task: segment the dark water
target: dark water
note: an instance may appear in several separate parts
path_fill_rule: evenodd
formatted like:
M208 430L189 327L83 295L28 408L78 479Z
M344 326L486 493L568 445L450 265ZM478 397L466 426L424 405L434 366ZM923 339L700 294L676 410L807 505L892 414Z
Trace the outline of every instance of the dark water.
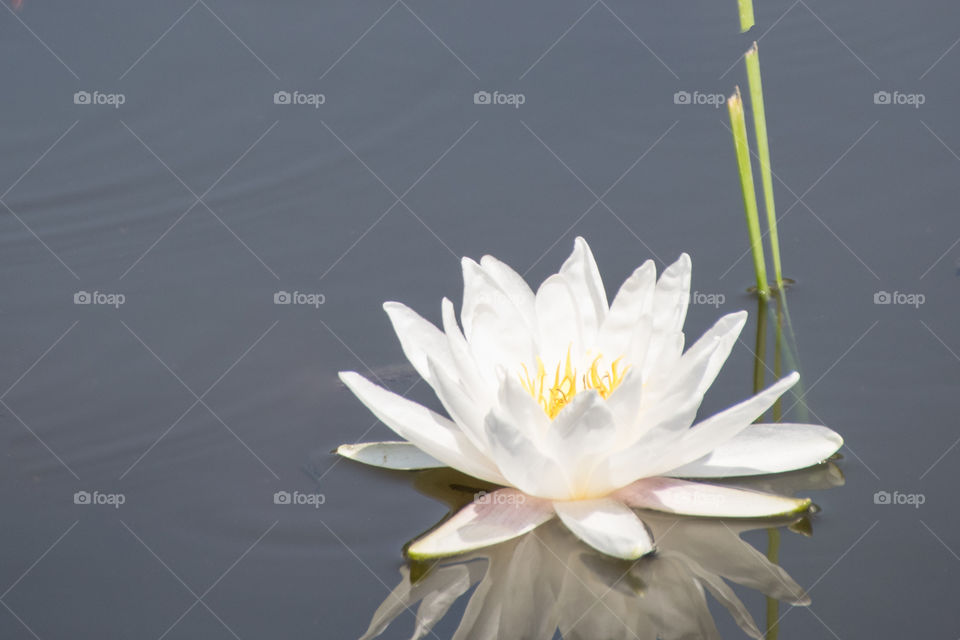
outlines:
M692 305L687 335L698 336L718 314L754 305L744 292L752 278L738 188L725 112L708 104L674 104L675 92L726 93L746 79L737 57L759 34L786 273L796 281L789 301L810 415L844 434L844 487L810 493L821 507L810 538L783 530L779 562L812 597L813 607L789 610L780 622L780 637L957 637L960 621L953 588L960 573L960 526L956 514L960 283L959 128L960 14L951 2L760 1L756 33L737 35L736 3L538 2L302 2L46 3L24 0L19 10L0 10L3 87L0 234L2 343L0 591L0 638L358 637L400 577L401 546L441 517L447 508L394 475L335 461L328 452L340 443L389 435L335 379L338 369L373 370L401 392L415 384L379 304L398 299L438 321L440 296L460 297L458 256L493 253L538 281L557 268L578 234L589 238L610 288L649 256L661 266L685 250L693 256L695 291L725 296L723 305ZM751 323L703 408L716 411L751 392ZM524 94L522 106L473 104L476 91ZM274 305L277 291L323 294L323 305ZM923 494L922 506L874 504L877 491ZM322 506L273 504L277 491L324 495ZM122 306L73 304L78 291L124 295ZM77 491L123 495L122 506L74 504ZM873 303L880 291L925 295L922 305ZM761 625L766 604L758 592L738 591ZM436 628L437 638L453 634L465 597ZM743 636L730 616L712 604L724 637ZM383 637L408 637L414 616L405 612ZM893 103L921 93L924 104L874 104L877 91L888 91ZM324 104L274 104L278 90L300 99ZM768 534L758 530L744 537L764 551ZM434 403L423 383L409 397ZM124 104L75 104L74 93L98 101Z

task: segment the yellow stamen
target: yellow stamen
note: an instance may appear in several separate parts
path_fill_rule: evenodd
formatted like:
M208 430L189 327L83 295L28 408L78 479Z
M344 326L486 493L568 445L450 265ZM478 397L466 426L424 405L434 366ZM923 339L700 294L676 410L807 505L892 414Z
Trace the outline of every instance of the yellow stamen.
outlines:
M537 372L532 376L526 365L522 364L522 372L520 376L521 385L541 406L550 419L555 418L564 407L572 401L578 391L577 384L578 376L571 359L569 346L565 362L557 364L552 386L547 386L545 367L541 359L537 357ZM602 368L600 363L603 358L602 354L595 358L588 369L580 378L583 390L594 389L606 400L621 383L630 367L619 368L622 357L618 358L611 363L608 369ZM563 364L563 373L561 376L561 364Z

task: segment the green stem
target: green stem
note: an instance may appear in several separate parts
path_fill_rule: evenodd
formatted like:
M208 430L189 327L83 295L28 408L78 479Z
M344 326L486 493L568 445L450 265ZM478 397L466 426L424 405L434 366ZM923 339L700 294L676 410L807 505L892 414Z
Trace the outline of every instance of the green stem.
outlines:
M752 0L738 0L738 6L739 12L741 33L744 33L754 26L755 22L754 15L753 4Z
M765 383L766 334L767 318L767 303L762 299L758 299L757 329L756 333L754 357L753 384L753 393L756 394L763 390Z
M761 78L757 43L755 41L751 48L745 55L745 59L753 117L753 121L759 161L772 260L778 290L783 290L783 283L774 198L772 173Z
M739 86L727 102L740 178L746 218L757 283L757 294L764 300L769 297L769 293L758 213L758 209L749 149L742 101Z
M766 599L766 621L765 640L777 640L779 629L779 600L768 596ZM767 557L770 562L776 564L778 563L779 550L781 537L779 528L768 528L768 546Z
M777 292L776 300L775 333L774 356L774 378L778 380L782 377L782 363L783 331L782 320L783 316L782 312L781 299L785 296L785 292L782 288ZM783 406L781 397L773 404L773 416L774 422L779 422L782 420Z

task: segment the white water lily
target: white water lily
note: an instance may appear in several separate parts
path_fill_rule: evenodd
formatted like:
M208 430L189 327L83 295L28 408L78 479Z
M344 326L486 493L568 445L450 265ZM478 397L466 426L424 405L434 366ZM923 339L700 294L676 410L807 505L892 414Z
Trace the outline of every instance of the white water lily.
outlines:
M463 258L464 296L459 325L451 301L442 302L442 331L400 302L384 303L407 359L437 394L449 418L373 384L355 372L341 372L341 380L378 418L407 441L343 445L339 454L376 466L410 469L446 466L504 487L469 505L407 550L412 558L452 555L520 536L556 516L583 541L603 553L631 560L654 550L654 540L634 508L711 517L767 517L807 510L811 501L678 479L757 475L803 468L829 458L843 443L839 435L826 427L808 424L753 424L799 377L795 372L752 397L693 425L700 403L728 356L746 320L746 311L726 315L684 353L683 325L689 300L691 261L685 253L657 279L653 261L647 261L627 278L610 304L587 241L577 237L571 257L534 292L517 272L489 255L477 262Z

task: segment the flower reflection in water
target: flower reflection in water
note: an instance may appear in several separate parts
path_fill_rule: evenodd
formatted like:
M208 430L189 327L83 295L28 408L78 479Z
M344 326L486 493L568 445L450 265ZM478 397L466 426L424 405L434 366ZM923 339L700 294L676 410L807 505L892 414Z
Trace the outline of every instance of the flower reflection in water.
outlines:
M621 560L596 552L554 520L520 537L479 551L428 563L416 562L401 567L401 581L375 612L363 639L378 637L397 618L409 610L417 616L412 639L430 636L433 628L471 589L464 613L453 636L454 640L506 638L549 640L559 632L563 638L590 640L619 638L642 640L720 637L708 604L707 594L725 608L739 627L750 637L763 638L762 631L731 585L735 584L789 605L802 606L810 603L807 593L780 567L740 537L746 531L784 526L808 536L811 530L810 516L780 520L710 519L679 517L652 512L642 514L659 543L657 552L634 561ZM842 472L831 462L804 471L731 482L740 487L771 490L786 494L843 485ZM420 490L448 503L454 511L475 496L474 481L449 470L425 471L415 480Z

